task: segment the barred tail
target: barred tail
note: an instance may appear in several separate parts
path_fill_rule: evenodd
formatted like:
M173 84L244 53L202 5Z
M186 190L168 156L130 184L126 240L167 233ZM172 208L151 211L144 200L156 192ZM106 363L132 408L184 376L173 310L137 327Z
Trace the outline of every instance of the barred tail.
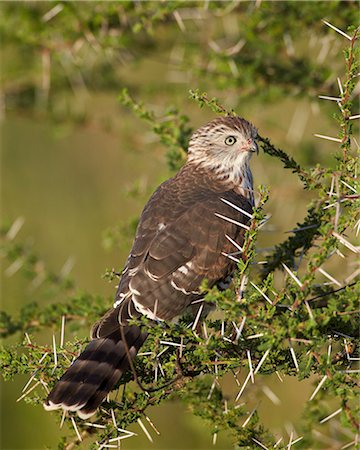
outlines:
M148 336L137 325L125 326L119 325L117 329L107 336L93 339L60 379L48 396L44 404L45 410L61 409L75 411L83 419L90 417L96 410L129 366L129 356L133 359ZM123 338L127 341L128 352L124 343Z

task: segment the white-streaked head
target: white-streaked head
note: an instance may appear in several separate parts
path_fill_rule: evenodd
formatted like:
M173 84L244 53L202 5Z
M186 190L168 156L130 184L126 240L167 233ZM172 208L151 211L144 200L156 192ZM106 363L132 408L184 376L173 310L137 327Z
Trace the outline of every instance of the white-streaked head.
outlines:
M249 161L253 153L258 151L256 140L258 133L256 127L244 119L237 116L231 116L216 118L199 129L193 134L189 143L188 156L189 162L194 162L215 171L218 175L228 176L234 180L237 174L241 175L248 166Z

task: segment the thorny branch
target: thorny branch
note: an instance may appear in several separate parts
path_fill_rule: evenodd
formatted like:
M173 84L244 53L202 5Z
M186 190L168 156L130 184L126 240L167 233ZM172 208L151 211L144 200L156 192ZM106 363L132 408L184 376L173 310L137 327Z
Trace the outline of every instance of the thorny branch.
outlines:
M327 399L341 394L342 409L339 413L343 424L354 433L358 433L356 396L357 350L359 282L350 280L338 289L329 291L318 275L320 269L339 284L322 266L327 260L341 251L356 254L360 249L350 242L356 226L356 196L346 191L353 181L356 158L351 155L350 140L352 134L350 101L354 86L352 82L356 69L357 29L351 39L346 61L346 79L340 103L343 157L334 171L326 168L306 170L282 150L273 146L267 138L259 137L264 152L280 161L303 181L304 189L312 191L315 197L304 220L287 240L278 245L267 257L266 266L262 273L258 273L254 244L264 218L262 209L268 194L262 193L260 205L254 210L233 288L220 292L215 289L209 290L205 300L214 303L225 313L223 319L207 319L201 323L201 332L191 330L192 322L185 318L177 324L152 327L144 351L131 365L131 372L124 374L117 388L103 405L94 422L86 423L69 416L76 435L82 439L96 434L97 441L92 448L102 448L131 435L125 429L146 415L149 406L155 406L169 398L181 398L212 427L214 436L222 429L231 434L236 445L254 448L254 442L264 447L274 447L274 438L262 425L255 410L250 411L238 401L271 374L297 376L300 380L315 373L320 379L305 407L305 419L296 431L304 433L298 447L306 448L312 440L311 430L328 411ZM21 397L34 404L40 403L45 392L80 351L81 342L69 342L59 347L54 337L52 346L37 346L27 333L26 343L4 347L0 352L0 364L5 380L23 372L31 376ZM4 337L30 330L35 333L43 327L53 327L60 322L58 317L81 318L90 323L103 312L106 301L86 293L80 294L44 269L48 283L41 288L58 286L59 294L68 300L63 304L57 303L44 308L34 305L20 312L17 320L2 312L0 329ZM181 160L190 132L185 116L171 114L161 125L153 114L124 91L120 100L148 123L163 142L171 148L174 168ZM35 255L12 241L7 230L3 234L3 254L12 264L20 258L19 270L34 280L38 275ZM218 100L198 91L193 91L190 96L202 106L206 105L217 113L228 114L227 110ZM226 398L221 389L221 378L228 373L233 373L238 392L234 400ZM241 277L245 275L255 281L258 274L262 276L261 280L246 286ZM286 275L279 284L277 269L286 266ZM239 382L238 373L248 372L244 382ZM76 445L75 441L61 444L69 450ZM130 381L134 378L141 388L140 393ZM299 258L302 264L294 271L294 261ZM160 386L150 390L143 387L152 383ZM116 398L122 386L123 392L121 402ZM239 297L239 285L247 292ZM341 357L332 357L335 350ZM349 352L349 343L354 349ZM288 448L292 447L291 436Z
M356 47L354 47L359 36L359 27L354 32L350 42L350 46L346 54L347 70L343 89L341 89L341 80L339 84L341 98L339 105L343 119L340 124L342 132L341 146L343 149L344 162L347 160L348 152L351 146L351 140L350 142L351 132L351 105L350 101L353 88L352 84L356 69L358 68L358 64L354 64L355 52Z

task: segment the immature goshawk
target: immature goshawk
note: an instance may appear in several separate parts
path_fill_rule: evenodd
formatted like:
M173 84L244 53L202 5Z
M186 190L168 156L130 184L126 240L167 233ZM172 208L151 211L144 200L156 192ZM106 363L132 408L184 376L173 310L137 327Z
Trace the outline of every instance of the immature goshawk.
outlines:
M222 117L214 120L197 130L192 136L189 145L187 162L176 175L159 186L143 210L137 230L134 243L121 277L113 308L93 326L91 335L92 340L61 378L49 395L44 405L47 410L62 408L66 410L76 411L81 418L87 418L93 414L129 365L128 357L134 358L147 337L147 331L135 325L129 325L127 320L144 315L153 320L162 321L171 321L183 314L191 304L201 298L200 286L205 278L209 286L222 285L228 280L236 267L236 263L228 255L237 251L237 247L243 243L244 228L237 224L246 224L249 219L243 212L251 213L254 202L252 176L249 165L251 154L257 150L256 140L257 130L253 125L239 117ZM122 340L126 340L128 351Z

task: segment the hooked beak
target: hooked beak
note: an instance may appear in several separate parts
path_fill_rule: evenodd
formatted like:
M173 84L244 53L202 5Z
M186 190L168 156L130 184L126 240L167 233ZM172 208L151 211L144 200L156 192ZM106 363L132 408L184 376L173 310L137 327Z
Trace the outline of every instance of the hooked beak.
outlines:
M240 151L245 152L255 153L259 154L259 150L258 145L256 141L252 139L247 140L247 144L240 148Z
M259 154L259 150L257 142L254 140L248 151L255 153L256 151L257 155Z

